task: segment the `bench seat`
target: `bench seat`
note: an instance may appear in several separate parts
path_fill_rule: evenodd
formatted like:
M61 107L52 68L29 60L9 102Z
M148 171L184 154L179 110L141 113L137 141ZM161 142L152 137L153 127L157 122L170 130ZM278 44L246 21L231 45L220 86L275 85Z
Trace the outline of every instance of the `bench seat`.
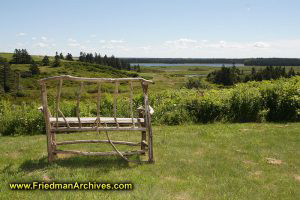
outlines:
M81 117L80 120L82 124L92 124L96 121L96 117ZM115 119L112 117L100 117L101 124L104 123L111 124L115 124ZM132 124L132 118L116 118L118 123L121 124ZM79 124L78 118L76 117L66 117L66 121L70 124ZM144 123L144 118L133 118L134 123ZM56 118L54 117L50 117L50 123L52 124L56 124ZM58 120L58 124L65 124L65 122L63 118L59 117Z

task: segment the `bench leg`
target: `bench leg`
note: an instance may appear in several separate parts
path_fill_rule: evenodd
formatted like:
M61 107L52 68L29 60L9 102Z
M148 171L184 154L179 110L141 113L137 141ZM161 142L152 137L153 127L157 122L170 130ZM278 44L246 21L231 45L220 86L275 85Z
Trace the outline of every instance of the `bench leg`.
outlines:
M49 131L47 131L47 142L48 158L48 162L50 163L54 160L53 147L53 133L52 133Z
M148 126L148 158L149 156L148 161L150 163L154 163L153 152L153 148L152 135L152 131L151 124L149 128Z
M146 146L143 142L143 141L147 141L146 132L147 131L142 131L141 137L142 135L141 140L141 150L145 150L144 151L146 150ZM144 152L143 155L145 154Z

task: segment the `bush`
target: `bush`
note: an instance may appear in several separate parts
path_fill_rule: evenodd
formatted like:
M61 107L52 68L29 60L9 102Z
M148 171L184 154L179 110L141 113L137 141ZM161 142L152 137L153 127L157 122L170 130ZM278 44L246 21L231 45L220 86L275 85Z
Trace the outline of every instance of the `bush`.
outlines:
M45 133L45 127L44 123L43 114L37 109L39 105L35 104L27 104L23 103L22 105L14 105L9 101L2 100L0 103L0 135L23 135L27 134L29 135Z
M196 89L209 89L211 88L210 84L205 81L204 79L200 78L189 78L187 83L185 85L186 88L191 89L195 88Z
M278 81L266 82L261 89L262 96L264 101L264 107L268 109L269 111L266 116L268 121L299 121L300 101L300 84L299 77L294 78L290 78L292 79L287 82L285 78Z
M255 81L239 84L230 89L208 90L203 94L199 90L193 89L167 90L150 95L149 103L154 109L154 114L151 121L155 124L160 124L175 125L192 122L201 123L207 123L217 121L242 122L284 121L300 121L300 77L294 77L289 79L283 79L272 81L255 82ZM45 133L45 128L43 116L41 112L36 109L41 105L36 103L15 105L10 101L4 100L0 100L0 134L5 135L32 134ZM96 116L97 112L97 100L84 97L80 103L80 116ZM113 105L114 99L112 94L106 94L102 96L100 108L100 116L113 116ZM118 97L117 117L131 117L130 108L130 101L129 97ZM66 117L76 116L77 103L76 100L63 100L60 104L61 110ZM133 103L133 109L135 117L137 117L136 109L143 104L144 100L143 95L139 94L134 96ZM53 95L49 95L48 101L50 110L53 116L55 116L55 99Z
M228 107L227 106L226 101L230 93L230 91L225 91L212 90L208 92L202 97L194 98L193 98L188 101L186 105L186 108L190 116L192 116L193 121L198 122L206 123L211 122L213 122L217 120L222 120L228 111Z
M260 93L259 89L252 87L249 88L246 84L241 84L233 90L231 96L229 100L229 111L228 116L230 120L230 121L239 122L247 122L260 121L259 118L259 114L262 109L263 104L262 99L261 93Z

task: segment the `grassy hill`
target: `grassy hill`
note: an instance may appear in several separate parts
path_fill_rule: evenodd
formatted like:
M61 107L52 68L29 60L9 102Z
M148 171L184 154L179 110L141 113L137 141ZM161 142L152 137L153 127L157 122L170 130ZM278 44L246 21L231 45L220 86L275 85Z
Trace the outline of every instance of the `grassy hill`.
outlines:
M37 75L31 75L29 69L31 64L11 64L12 71L17 71L21 73L21 78L20 82L21 90L16 95L15 91L5 95L7 98L16 97L20 97L14 101L32 101L33 99L39 101L40 87L37 83L39 79L52 76L65 75L69 75L81 77L90 77L105 78L112 77L110 78L131 77L135 77L139 75L134 72L122 70L119 70L112 67L103 65L74 61L61 60L61 67L41 66L41 61L44 56L33 55L32 58L38 63L41 74ZM0 57L5 57L9 62L12 58L13 53L0 53ZM71 90L74 90L75 85L72 83L68 85ZM12 82L12 89L15 90L16 84ZM50 62L54 60L53 56L48 58L50 58Z
M6 58L8 61L12 59L13 53L0 52L0 57ZM44 56L42 55L32 55L32 58L36 61L40 61L42 60ZM49 56L50 60L54 60L53 56Z

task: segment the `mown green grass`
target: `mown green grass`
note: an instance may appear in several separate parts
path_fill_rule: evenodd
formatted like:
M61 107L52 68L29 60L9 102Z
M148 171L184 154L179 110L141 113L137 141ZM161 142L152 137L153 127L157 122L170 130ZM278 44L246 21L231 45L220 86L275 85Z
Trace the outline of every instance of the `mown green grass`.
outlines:
M300 195L300 123L277 124L271 123L257 124L253 123L245 124L217 124L203 125L163 126L154 126L154 153L155 163L138 165L133 163L129 163L117 157L98 157L62 156L52 165L47 165L46 140L46 135L9 137L0 137L1 146L0 173L1 198L6 199L120 199L298 199ZM75 181L122 182L129 181L134 184L134 191L12 191L8 189L8 182L28 182L33 181ZM98 138L105 138L105 134L87 133L59 135L58 140ZM118 139L139 140L140 133L111 133L111 139ZM81 145L80 149L94 151L111 150L110 145L100 144L91 144L89 145ZM266 158L273 158L281 161L281 164L269 164ZM69 149L79 148L79 145L69 145ZM141 155L140 159L147 159Z

